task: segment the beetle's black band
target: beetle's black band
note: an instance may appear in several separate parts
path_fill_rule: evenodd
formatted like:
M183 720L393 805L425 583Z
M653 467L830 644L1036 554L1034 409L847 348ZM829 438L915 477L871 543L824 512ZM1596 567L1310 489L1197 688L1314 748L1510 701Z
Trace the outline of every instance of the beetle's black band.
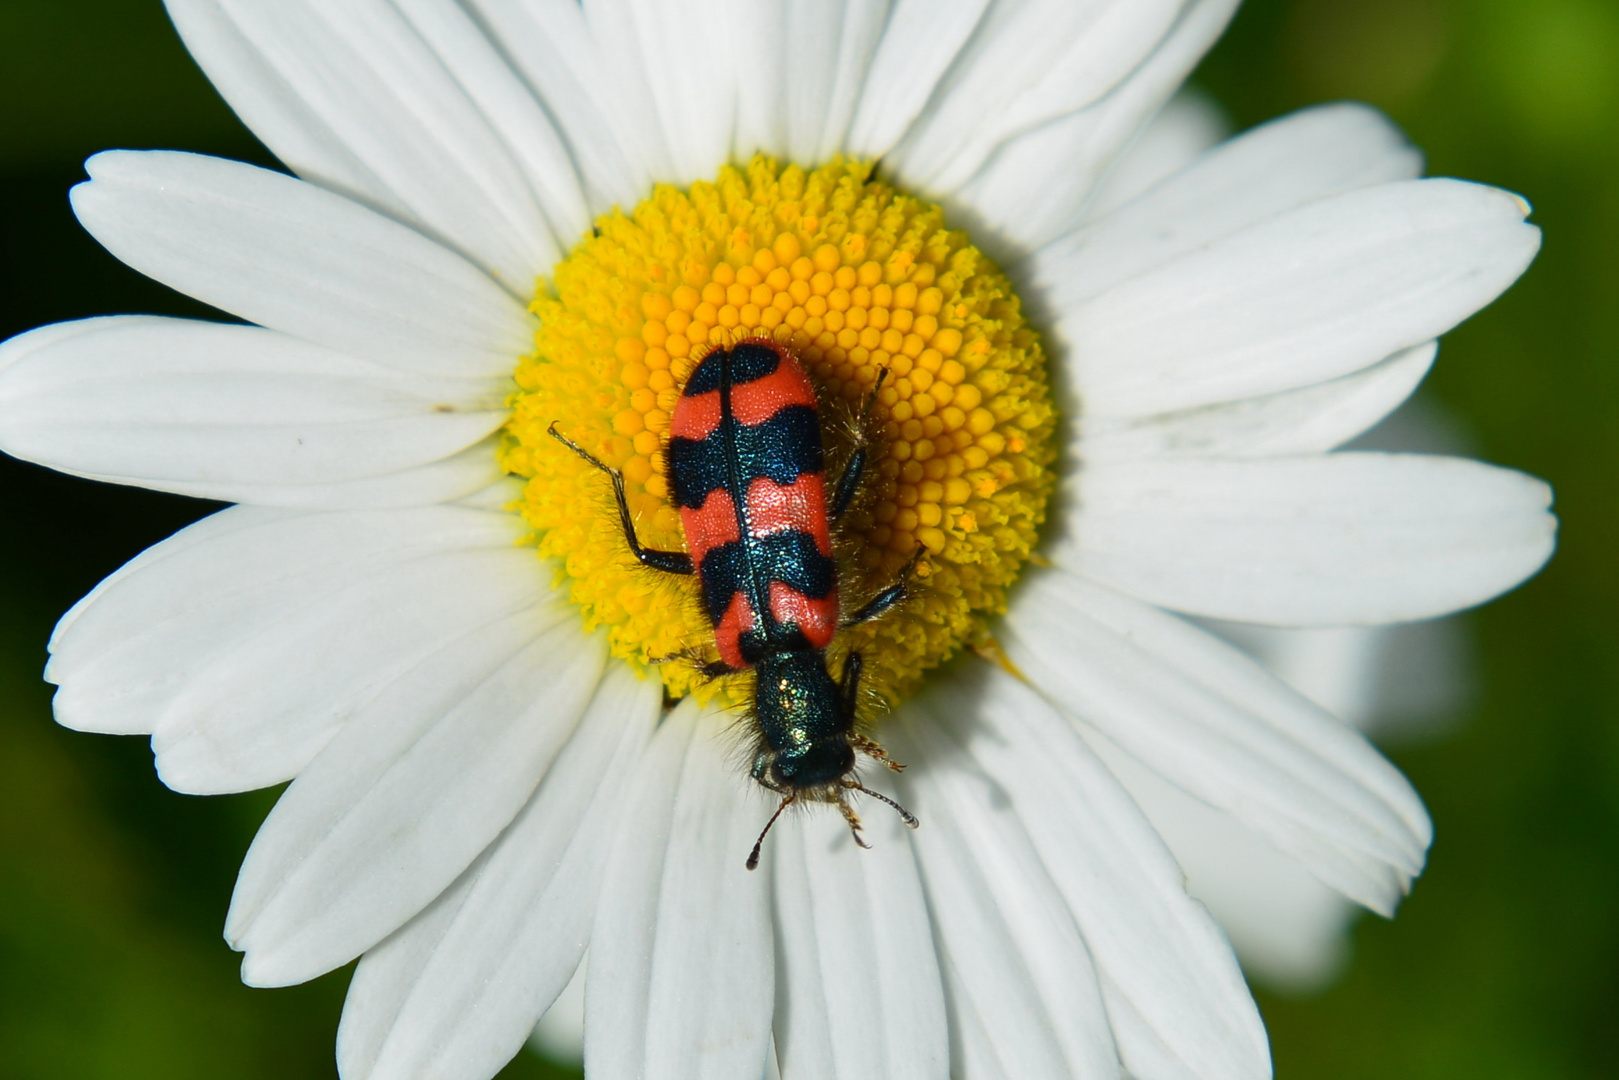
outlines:
M824 459L816 411L807 405L784 406L760 425L743 425L728 416L701 441L676 437L669 440L669 476L677 507L699 509L712 491L725 489L733 467L736 475L751 479L768 478L782 487L793 483L799 476L823 471ZM745 498L746 491L734 492L735 498Z

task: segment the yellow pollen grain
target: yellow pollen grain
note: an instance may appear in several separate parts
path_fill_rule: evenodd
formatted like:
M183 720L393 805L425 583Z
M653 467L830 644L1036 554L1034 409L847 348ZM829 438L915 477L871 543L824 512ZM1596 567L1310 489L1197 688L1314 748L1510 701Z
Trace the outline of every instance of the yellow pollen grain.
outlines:
M862 652L868 684L892 702L913 690L926 670L985 634L985 616L1003 609L1008 590L1031 553L1053 483L1054 417L1039 338L1026 324L1009 281L960 232L947 229L941 209L872 180L870 164L839 160L813 171L759 157L685 191L662 185L631 211L605 214L542 284L531 307L541 321L533 354L522 358L500 459L507 471L528 481L519 508L591 628L604 627L615 655L643 665L674 655L713 659L712 631L702 614L694 581L640 568L624 545L607 480L545 434L551 424L624 475L628 504L644 546L683 551L680 517L670 502L665 445L679 390L706 351L750 337L768 337L793 348L818 388L831 483L852 449L865 402L875 399L866 429L871 463L861 495L836 530L843 604L850 611L884 588L916 555L913 596L883 619L842 632L832 648L834 671L850 649ZM654 666L671 694L721 692L739 700L745 682L705 683L692 663L674 662Z

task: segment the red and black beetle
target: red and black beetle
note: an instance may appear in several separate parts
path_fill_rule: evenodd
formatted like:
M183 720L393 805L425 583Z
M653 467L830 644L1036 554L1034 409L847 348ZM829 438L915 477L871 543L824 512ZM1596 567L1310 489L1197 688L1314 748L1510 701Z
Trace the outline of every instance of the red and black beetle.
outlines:
M667 451L669 487L680 513L688 552L643 549L628 510L622 476L558 433L550 432L612 479L622 526L631 551L644 566L670 573L697 574L720 659L704 669L713 676L752 668L755 676L752 713L758 739L752 778L783 797L770 824L795 800L836 802L860 845L859 819L846 801L849 791L862 791L896 808L913 829L917 820L892 800L863 786L854 777L857 749L896 769L877 746L855 730L862 657L850 652L838 683L829 674L825 651L839 628L872 619L905 598L904 575L840 623L838 571L831 544L831 526L853 502L866 467L866 449L857 445L829 500L818 403L813 386L792 351L768 339L752 338L709 352L693 370L672 415ZM758 864L758 843L747 860L750 870Z

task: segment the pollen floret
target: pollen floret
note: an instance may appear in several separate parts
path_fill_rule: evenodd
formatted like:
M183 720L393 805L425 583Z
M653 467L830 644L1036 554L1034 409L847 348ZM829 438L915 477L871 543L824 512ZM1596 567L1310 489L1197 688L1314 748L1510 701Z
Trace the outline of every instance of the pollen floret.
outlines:
M606 627L615 654L642 663L680 654L711 659L712 637L691 583L641 569L626 548L604 477L545 433L551 424L622 474L642 544L675 551L684 547L665 472L669 421L684 381L712 347L762 335L793 347L816 382L832 466L847 458L864 405L878 388L869 421L871 464L862 497L841 523L838 547L846 609L889 584L916 554L914 595L893 613L840 635L834 653L857 648L866 659L867 685L892 702L911 690L925 671L983 633L983 616L1000 610L1035 541L1053 483L1054 417L1041 347L1004 275L959 232L946 228L941 209L873 180L871 164L838 160L813 172L762 157L685 191L662 185L630 213L607 213L540 287L532 306L541 323L532 354L522 358L501 460L506 470L528 480L519 509L534 530L540 553L555 559L589 625ZM702 688L703 680L691 664L665 662L658 670L675 696Z

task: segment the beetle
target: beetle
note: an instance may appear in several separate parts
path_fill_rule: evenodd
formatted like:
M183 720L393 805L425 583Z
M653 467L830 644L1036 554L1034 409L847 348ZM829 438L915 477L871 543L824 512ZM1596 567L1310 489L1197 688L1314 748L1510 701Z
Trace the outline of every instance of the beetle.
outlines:
M911 561L895 581L842 621L837 565L832 553L831 526L854 502L867 464L867 449L861 441L829 494L817 396L794 352L769 338L748 338L707 352L689 376L672 414L667 452L669 489L681 518L687 552L652 550L640 544L627 504L622 474L569 440L552 425L549 432L612 481L622 531L631 552L642 565L665 573L696 575L720 660L703 666L709 676L753 670L752 716L757 736L751 778L783 797L747 859L748 870L756 868L764 838L785 809L799 800L836 803L858 844L867 847L848 793L860 791L893 807L910 828L918 819L893 800L862 785L855 777L857 750L898 771L878 744L856 731L862 660L858 651L847 655L838 681L833 681L825 652L839 629L875 618L905 599Z

